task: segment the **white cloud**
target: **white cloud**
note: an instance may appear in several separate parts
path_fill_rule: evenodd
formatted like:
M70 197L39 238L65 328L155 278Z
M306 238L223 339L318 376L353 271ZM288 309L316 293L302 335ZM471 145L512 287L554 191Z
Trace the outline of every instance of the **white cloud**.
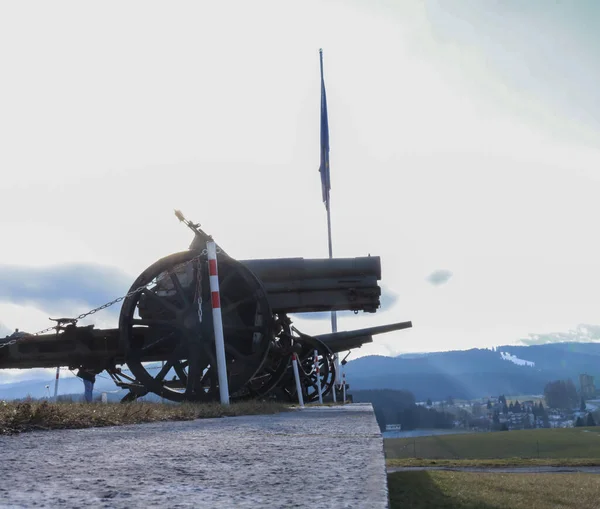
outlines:
M450 270L440 269L434 271L426 278L429 283L435 286L443 285L449 281L453 274Z
M93 262L118 267L133 278L158 258L187 247L192 237L173 217L174 207L200 223L236 258L292 256L323 257L327 255L325 212L320 200L318 47L323 47L330 119L334 256L381 255L383 282L397 297L393 308L383 313L342 318L344 329L412 319L415 328L379 338L359 354L433 350L512 343L534 330L567 330L578 323L600 323L594 299L600 278L600 247L594 233L600 211L597 150L589 146L599 133L565 116L544 96L534 100L503 79L504 68L488 66L489 54L483 45L469 47L454 34L439 35L440 9L434 4L388 2L379 4L303 2L301 7L272 2L233 2L127 3L94 5L70 2L37 3L35 9L20 3L3 4L0 10L3 79L0 85L0 135L2 139L0 193L1 263L41 267L56 263ZM47 316L36 308L0 305L0 317L9 328L37 329L47 325ZM435 289L424 279L441 266L461 276ZM323 323L299 320L309 333L325 332ZM523 64L515 51L513 67Z

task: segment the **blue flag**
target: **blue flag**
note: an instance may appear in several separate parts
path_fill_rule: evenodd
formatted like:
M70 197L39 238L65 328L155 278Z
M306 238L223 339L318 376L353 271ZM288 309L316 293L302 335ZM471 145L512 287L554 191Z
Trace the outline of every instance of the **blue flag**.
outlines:
M321 111L320 134L320 164L319 171L321 174L322 191L323 201L327 209L329 209L330 174L329 159L329 135L327 109L326 95L323 74L323 62L322 49L319 50L320 56L321 84Z

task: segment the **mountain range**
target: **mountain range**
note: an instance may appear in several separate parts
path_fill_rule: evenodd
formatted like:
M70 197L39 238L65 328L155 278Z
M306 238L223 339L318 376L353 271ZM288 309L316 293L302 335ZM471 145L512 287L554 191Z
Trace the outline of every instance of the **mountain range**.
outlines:
M596 377L600 377L600 343L568 342L526 346L502 346L492 349L476 349L418 354L399 355L395 357L367 356L348 362L346 366L346 378L352 389L400 389L412 392L418 400L441 400L449 398L470 399L501 395L523 395L542 394L546 383L558 379L571 379L579 388L579 374L584 373Z
M52 375L47 378L43 378L29 379L17 382L0 384L0 400L9 400L28 397L37 398L43 398L54 394L55 380ZM82 380L77 377L71 376L62 376L59 380L58 395L74 395L83 397L84 386ZM128 391L120 390L105 373L101 377L97 377L94 387L95 396L99 396L101 392L107 392L112 400L123 397Z
M526 346L503 346L492 349L476 349L416 354L407 354L394 357L378 356L366 356L348 362L345 368L346 376L351 390L386 389L406 390L414 394L417 400L443 400L449 397L457 399L472 399L501 395L525 395L542 394L546 383L558 379L571 379L579 387L579 374L583 373L600 378L600 343L565 342ZM54 376L9 383L0 383L0 399L12 399L30 396L40 398L54 392ZM59 394L83 394L83 383L76 377L62 377L59 384ZM97 378L95 389L97 393L105 391L111 393L111 399L124 396L125 391L115 392L117 389L105 373Z

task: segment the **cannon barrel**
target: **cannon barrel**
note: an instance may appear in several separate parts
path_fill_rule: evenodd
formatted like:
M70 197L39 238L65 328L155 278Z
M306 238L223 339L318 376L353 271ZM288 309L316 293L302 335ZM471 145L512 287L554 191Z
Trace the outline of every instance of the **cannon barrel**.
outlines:
M241 262L250 268L265 283L280 282L286 282L297 280L328 278L352 278L358 276L372 276L377 280L381 279L381 268L380 257L376 256L341 258L316 259L294 258L259 259L241 260Z
M353 337L345 341L340 340L335 338L324 341L323 342L329 349L333 353L339 353L344 351L348 351L356 348L360 348L362 345L373 342L373 337L370 335L361 336ZM318 339L320 338L317 336L315 337Z
M375 313L380 304L381 290L377 283L381 278L381 265L380 258L376 256L370 257L322 259L291 258L242 260L241 262L249 268L263 284L267 292L270 305L274 313L296 313L351 310Z
M411 321L406 321L392 324L361 329L350 331L344 331L313 336L317 339L326 344L333 353L337 353L359 347L363 344L369 343L373 341L372 336L413 327Z
M261 259L242 261L260 280L267 293L269 303L274 313L293 313L349 310L375 312L379 305L380 289L377 283L381 276L380 257L370 257L327 259L305 259L301 258ZM120 342L118 329L99 330L88 326L80 327L70 326L58 336L54 333L22 338L16 344L0 348L0 368L40 368L60 365L75 366L79 365L98 366L114 363L119 364L125 362L125 346ZM368 336L388 331L385 326L318 336L321 340L330 343L336 351L343 351L372 340ZM163 351L156 349L151 356L144 356L144 362L164 359Z

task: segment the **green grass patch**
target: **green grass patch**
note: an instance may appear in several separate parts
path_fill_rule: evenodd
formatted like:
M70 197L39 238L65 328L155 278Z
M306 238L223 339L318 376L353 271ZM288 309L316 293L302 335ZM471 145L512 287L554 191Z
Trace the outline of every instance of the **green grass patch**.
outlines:
M440 471L400 472L387 475L391 509L508 509L576 509L598 507L598 493L600 493L600 476L591 474L523 474L482 473L448 472Z
M403 459L390 459L386 460L387 467L437 467L460 468L468 467L485 468L524 467L575 467L600 466L600 458L514 458L492 459L466 459L462 460L450 459L436 459L407 458Z
M598 427L554 429L540 429L498 432L429 436L412 438L384 439L384 445L386 458L393 459L419 458L424 459L492 459L517 458L600 458L600 426Z
M175 404L147 403L145 402L96 404L74 403L50 403L46 402L36 403L13 403L0 401L0 435L18 433L37 430L64 429L74 429L167 421L181 421L205 418L278 413L289 410L289 406L279 403L255 401L238 402L225 406L215 403L192 404L194 403Z

